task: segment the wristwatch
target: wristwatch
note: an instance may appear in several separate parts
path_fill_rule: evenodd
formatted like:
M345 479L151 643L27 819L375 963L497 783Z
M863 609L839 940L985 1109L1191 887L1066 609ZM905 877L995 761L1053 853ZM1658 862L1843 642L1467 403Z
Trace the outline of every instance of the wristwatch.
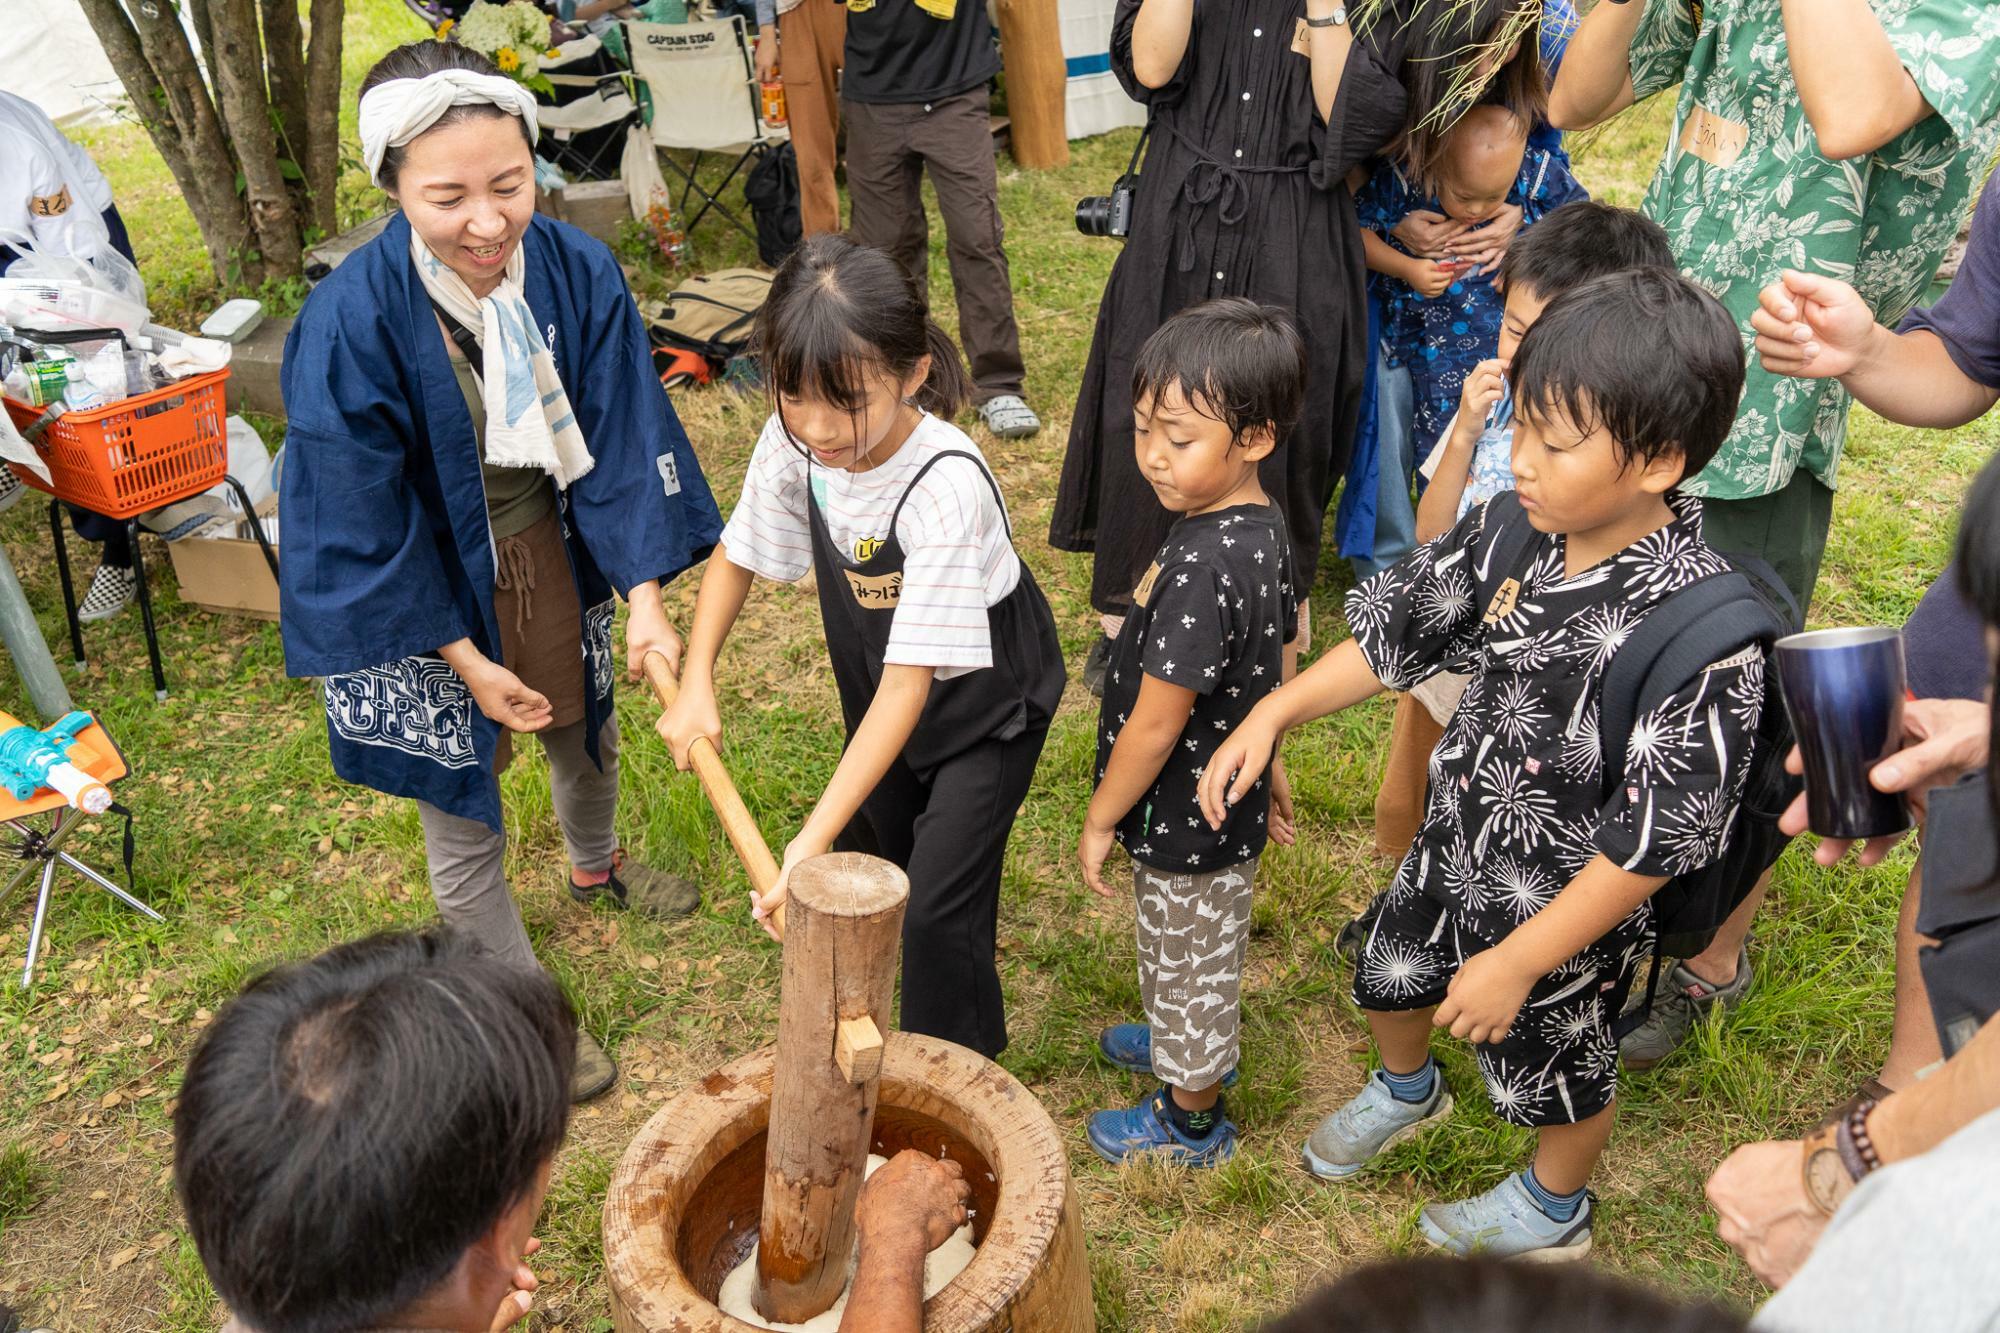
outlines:
M1805 1190L1815 1207L1830 1217L1858 1182L1844 1161L1836 1140L1839 1126L1837 1122L1819 1128L1802 1144L1802 1177Z
M1313 17L1309 14L1304 21L1309 28L1322 28L1347 25L1347 12L1344 6L1336 6L1330 15L1322 18Z

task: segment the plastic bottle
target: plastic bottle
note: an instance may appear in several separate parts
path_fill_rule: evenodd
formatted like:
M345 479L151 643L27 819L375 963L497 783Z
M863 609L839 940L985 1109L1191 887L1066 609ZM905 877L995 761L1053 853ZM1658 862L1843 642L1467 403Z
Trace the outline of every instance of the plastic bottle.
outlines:
M770 77L761 83L762 107L762 117L767 124L775 129L787 125L787 114L785 94L778 67L774 66Z

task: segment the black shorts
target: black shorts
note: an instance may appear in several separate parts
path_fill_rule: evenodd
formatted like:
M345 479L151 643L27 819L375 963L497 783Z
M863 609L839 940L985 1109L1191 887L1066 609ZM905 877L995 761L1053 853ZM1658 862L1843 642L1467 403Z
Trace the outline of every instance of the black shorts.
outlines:
M1644 909L1532 986L1506 1039L1472 1047L1495 1112L1508 1123L1534 1128L1577 1123L1609 1107L1617 1089L1618 1043L1611 1030L1634 980L1651 955L1648 913ZM1466 959L1492 946L1432 898L1418 892L1399 902L1390 895L1366 940L1354 975L1353 998L1363 1011L1394 1012L1430 1008L1442 1002L1450 982Z

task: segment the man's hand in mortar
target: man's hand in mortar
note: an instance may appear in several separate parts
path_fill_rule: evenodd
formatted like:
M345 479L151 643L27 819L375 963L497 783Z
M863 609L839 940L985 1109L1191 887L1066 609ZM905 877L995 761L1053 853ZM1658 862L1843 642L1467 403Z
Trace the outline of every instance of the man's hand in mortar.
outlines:
M840 1333L921 1333L925 1257L967 1222L970 1190L959 1164L906 1148L866 1181L856 1204L858 1263Z

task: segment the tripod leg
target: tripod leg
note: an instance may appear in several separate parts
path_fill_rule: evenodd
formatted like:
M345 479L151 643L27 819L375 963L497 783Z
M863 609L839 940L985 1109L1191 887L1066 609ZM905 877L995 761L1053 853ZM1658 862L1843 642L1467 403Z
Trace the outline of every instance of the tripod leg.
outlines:
M153 921L164 921L164 917L150 906L135 898L114 881L66 852L57 852L56 856L63 863L125 904Z
M39 893L32 919L24 967L21 979L21 986L24 991L32 985L34 969L42 941L46 918L51 898L56 863L51 857L44 864Z

